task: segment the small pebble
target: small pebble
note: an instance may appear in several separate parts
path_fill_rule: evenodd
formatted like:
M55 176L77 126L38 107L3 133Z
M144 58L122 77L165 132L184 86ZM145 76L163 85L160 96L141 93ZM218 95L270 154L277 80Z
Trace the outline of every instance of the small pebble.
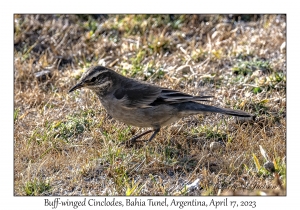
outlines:
M43 70L35 73L34 74L38 81L45 81L46 79L51 77L52 75L51 76L51 71L49 70Z
M271 172L275 172L275 168L273 162L269 161L268 160L265 164L264 162L264 168Z

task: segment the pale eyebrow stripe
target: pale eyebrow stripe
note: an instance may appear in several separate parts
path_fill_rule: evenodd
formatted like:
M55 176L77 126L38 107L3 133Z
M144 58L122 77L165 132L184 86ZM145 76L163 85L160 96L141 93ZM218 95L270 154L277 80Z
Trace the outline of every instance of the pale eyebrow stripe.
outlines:
M89 75L89 79L91 79L98 76L103 73L108 72L108 70L103 70L99 72L96 72L90 76Z

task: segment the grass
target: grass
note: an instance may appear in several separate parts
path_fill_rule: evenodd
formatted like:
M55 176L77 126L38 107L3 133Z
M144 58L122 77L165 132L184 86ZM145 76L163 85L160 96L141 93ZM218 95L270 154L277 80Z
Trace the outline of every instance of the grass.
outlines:
M42 181L35 179L32 181L26 182L23 190L24 190L26 195L29 196L34 196L41 195L45 193L51 189L50 184L49 182Z
M46 195L125 195L129 196L148 195L263 195L286 195L286 54L279 49L286 40L285 15L279 15L203 15L22 15L15 14L14 26L14 59L15 63L14 82L14 194L31 196ZM68 94L68 90L72 87L88 67L97 64L105 65L126 76L196 95L214 95L213 105L244 110L257 116L254 121L239 121L234 118L217 114L200 115L184 118L169 126L162 129L150 144L139 144L129 149L120 143L147 129L129 126L109 117L96 96L87 89ZM52 74L43 80L37 80L34 74L48 68Z

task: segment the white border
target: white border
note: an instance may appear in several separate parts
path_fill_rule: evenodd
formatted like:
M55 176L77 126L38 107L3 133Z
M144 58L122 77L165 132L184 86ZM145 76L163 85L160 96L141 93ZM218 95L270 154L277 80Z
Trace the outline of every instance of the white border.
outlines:
M216 14L223 13L287 13L287 50L288 56L287 63L288 73L287 78L288 84L287 103L288 107L287 112L287 132L288 170L287 177L288 189L286 197L230 197L230 199L239 201L244 200L256 200L258 204L257 209L268 209L274 207L282 208L287 206L292 208L298 205L298 190L299 182L297 178L299 175L298 158L299 150L299 135L298 116L300 104L297 100L299 96L298 86L300 77L299 60L299 26L298 5L292 1L289 2L266 0L239 1L241 0L227 1L222 0L204 1L173 0L171 1L154 0L148 1L135 0L129 1L122 0L118 1L109 0L105 1L59 1L55 0L49 1L22 1L18 0L5 4L2 3L1 28L1 75L1 100L0 104L1 118L1 144L0 149L1 173L0 208L3 209L53 209L49 207L44 207L44 201L45 197L13 197L13 190L13 102L13 13L126 13L183 13L204 13L208 14L212 13ZM66 199L75 200L83 197L61 197ZM198 198L204 200L210 200L214 197ZM116 197L124 202L126 197ZM191 198L180 197L178 199L185 200ZM142 208L138 207L128 207L128 209ZM85 209L83 206L77 209ZM101 208L105 207L95 207L94 209ZM144 199L151 197L141 197ZM94 198L101 199L99 196ZM67 209L74 209L70 207Z

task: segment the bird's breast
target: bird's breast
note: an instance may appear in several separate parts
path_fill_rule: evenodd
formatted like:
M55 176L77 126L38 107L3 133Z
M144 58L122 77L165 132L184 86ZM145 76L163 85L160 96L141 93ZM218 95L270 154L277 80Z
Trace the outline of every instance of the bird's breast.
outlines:
M102 104L107 111L109 115L115 119L120 121L126 124L135 126L140 127L151 127L156 128L164 126L170 124L179 119L178 117L178 111L175 107L168 105L163 105L144 107L143 108L139 107L133 107L135 108L128 107L123 104L117 99L113 97L108 96L100 98Z

